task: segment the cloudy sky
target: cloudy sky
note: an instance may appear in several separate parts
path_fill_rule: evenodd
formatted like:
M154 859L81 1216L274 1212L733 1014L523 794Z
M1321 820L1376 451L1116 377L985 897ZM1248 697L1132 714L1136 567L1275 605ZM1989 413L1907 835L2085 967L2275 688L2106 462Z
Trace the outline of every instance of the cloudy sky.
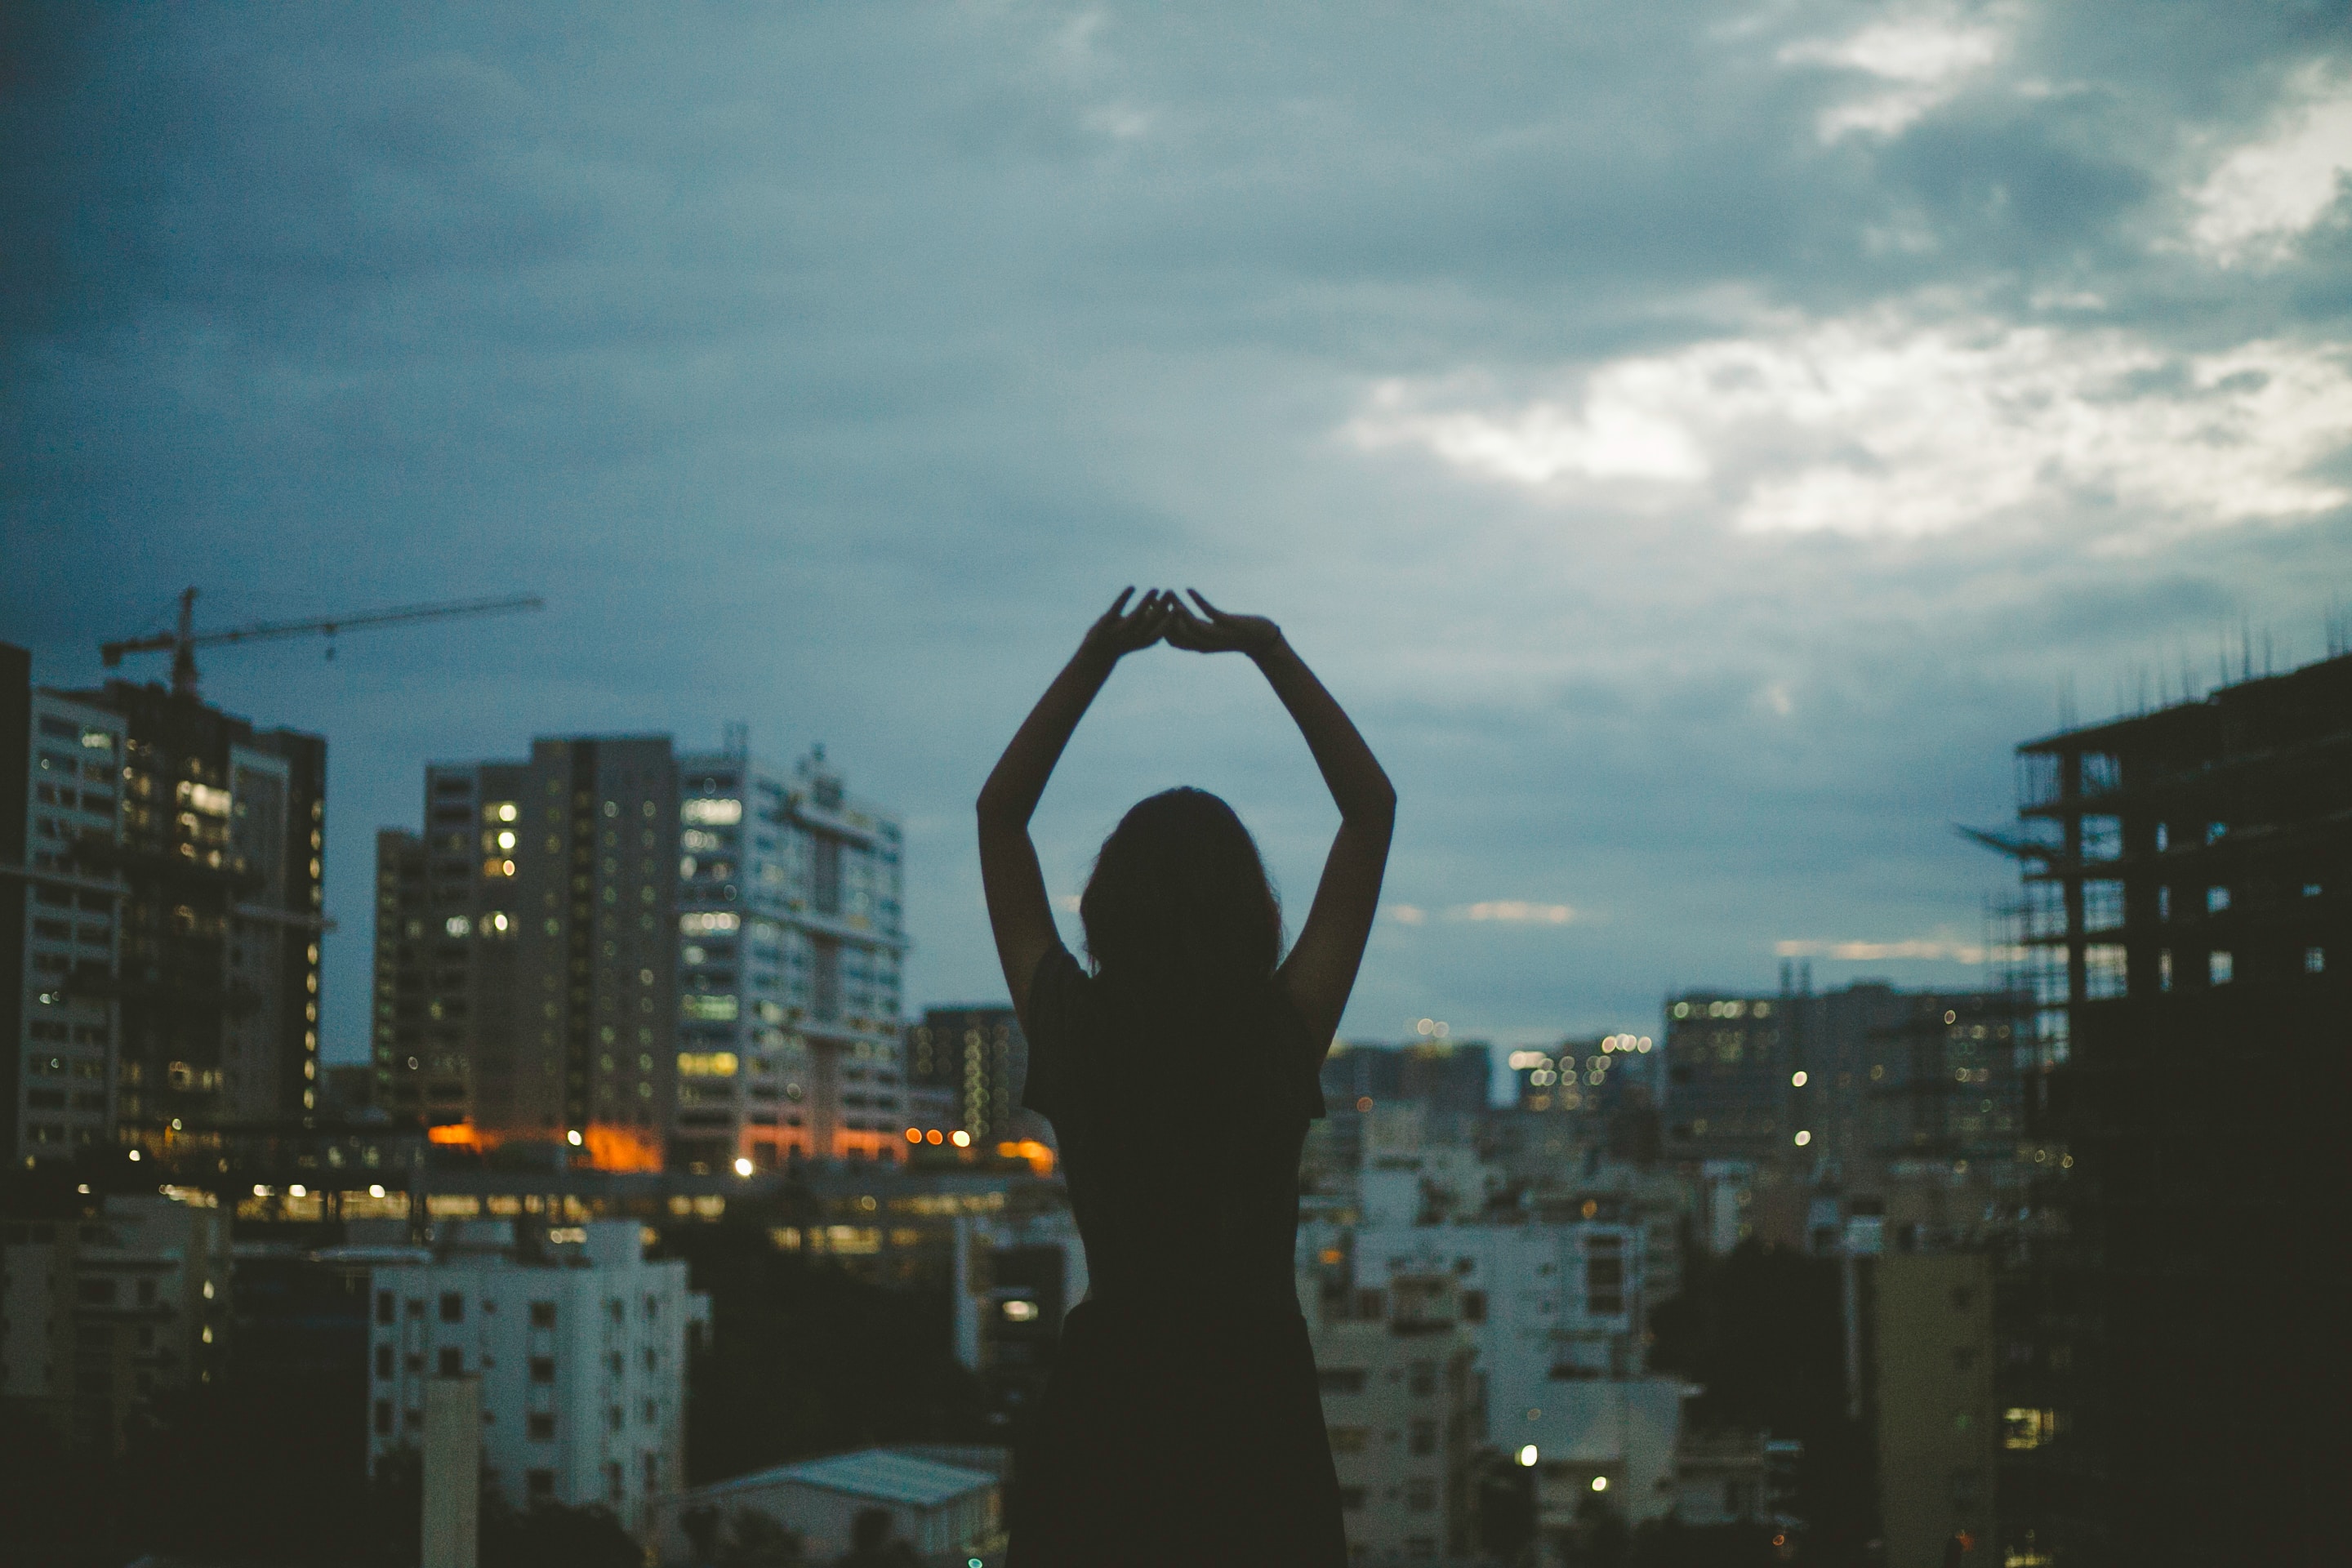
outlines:
M416 823L425 761L520 753L534 733L662 731L709 746L731 719L783 762L815 742L908 826L909 1004L998 995L967 805L1004 739L1095 613L1125 583L1185 584L1277 619L1362 725L1402 793L1389 900L1346 1030L1392 1038L1423 1016L1503 1041L1653 1024L1668 986L1771 984L1782 955L1811 955L1818 983L1969 984L2008 869L1952 833L2013 810L2011 746L2060 722L2203 690L2245 647L2282 667L2317 657L2352 597L2352 24L2344 4L1479 4L1339 7L1250 5L736 5L12 8L0 27L0 628L54 685L95 679L97 641L156 626L188 583L210 625L504 592L542 593L547 614L302 643L216 651L206 691L236 710L331 737L329 1054L364 1054L373 830ZM1224 792L1256 829L1297 917L1335 820L1303 748L1247 666L1157 650L1123 668L1073 748L1036 828L1054 889L1069 894L1125 804L1177 781Z

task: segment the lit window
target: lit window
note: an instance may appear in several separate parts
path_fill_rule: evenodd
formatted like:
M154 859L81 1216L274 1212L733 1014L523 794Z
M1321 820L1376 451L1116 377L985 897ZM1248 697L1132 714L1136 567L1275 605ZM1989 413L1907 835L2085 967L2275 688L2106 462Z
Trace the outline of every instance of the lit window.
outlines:
M2120 856L2122 848L2121 818L2107 815L2086 815L2080 819L2081 856L2084 861L2114 860Z
M736 931L740 925L740 918L736 913L722 911L688 913L680 917L680 932L688 936Z
M680 810L681 819L684 823L704 826L730 826L740 823L742 814L742 803L738 799L717 798L695 798L682 802Z
M2216 986L2231 983L2233 977L2234 965L2232 953L2227 951L2215 950L2209 954L2209 984Z
M464 937L470 933L471 924L468 917L459 915L449 917L445 922L445 932L451 937Z
M737 1074L739 1064L737 1056L730 1051L679 1053L677 1059L677 1070L682 1077L732 1077Z
M686 1019L700 1021L733 1021L739 1016L740 1007L739 998L730 994L691 994L681 997L681 1016Z
M2304 954L2304 969L2306 973L2320 973L2325 972L2326 964L2325 950L2321 947L2314 946L2305 949Z
M2168 992L2173 988L2173 960L2170 951L2163 951L2158 953L2158 990Z
M2011 1407L2003 1412L2003 1447L2013 1450L2030 1450L2049 1443L2057 1436L2062 1425L2058 1412L2047 1409Z
M2093 944L2085 948L2086 994L2091 1000L2125 995L2127 986L2126 948L2120 944Z
M2231 895L2229 888L2217 886L2209 888L2206 892L2206 909L2208 913L2215 913L2226 910L2231 907Z
M229 791L183 780L177 792L181 803L200 813L225 817L231 814L231 795Z

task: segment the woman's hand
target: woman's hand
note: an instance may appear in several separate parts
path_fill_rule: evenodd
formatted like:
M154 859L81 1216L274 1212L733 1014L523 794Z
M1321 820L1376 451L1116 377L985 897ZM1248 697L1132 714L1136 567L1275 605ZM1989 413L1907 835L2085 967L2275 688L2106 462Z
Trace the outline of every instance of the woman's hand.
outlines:
M1278 626L1265 616L1230 615L1216 608L1196 590L1188 590L1202 613L1197 616L1171 593L1166 596L1170 610L1162 635L1171 645L1187 650L1205 653L1241 651L1255 658L1281 646L1282 637Z
M1160 640L1167 630L1172 615L1183 613L1172 591L1149 590L1132 610L1125 608L1135 589L1130 586L1123 590L1108 611L1088 629L1079 651L1113 662L1129 653L1139 651Z

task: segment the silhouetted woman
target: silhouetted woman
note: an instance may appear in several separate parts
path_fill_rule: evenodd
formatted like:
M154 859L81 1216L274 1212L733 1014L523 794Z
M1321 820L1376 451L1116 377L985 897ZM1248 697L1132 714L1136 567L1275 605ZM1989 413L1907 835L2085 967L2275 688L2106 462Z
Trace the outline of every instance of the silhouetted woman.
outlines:
M1347 1552L1308 1335L1293 1290L1298 1160L1308 1121L1323 1115L1318 1072L1349 996L1373 919L1393 822L1395 792L1349 719L1266 618L1223 614L1196 593L1197 615L1171 592L1152 591L1129 610L1129 588L1093 626L1013 738L978 801L982 875L1000 958L1030 1046L1024 1104L1052 1121L1088 1263L1091 1291L1067 1316L1053 1378L1022 1444L1012 1560L1016 1568L1093 1568L1178 1563L1340 1568ZM1160 641L1198 653L1243 652L1256 664L1301 730L1343 818L1303 930L1286 958L1279 909L1250 835L1223 800L1196 789L1173 789L1137 804L1104 844L1080 904L1091 974L1059 942L1027 825L1068 738L1119 658Z

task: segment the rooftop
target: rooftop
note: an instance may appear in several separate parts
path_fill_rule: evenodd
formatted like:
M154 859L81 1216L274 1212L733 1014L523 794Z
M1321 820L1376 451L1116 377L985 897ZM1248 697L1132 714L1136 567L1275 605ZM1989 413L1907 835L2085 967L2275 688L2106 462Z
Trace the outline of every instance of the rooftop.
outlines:
M779 1466L695 1489L699 1497L784 1483L793 1483L887 1502L922 1507L935 1505L998 1483L994 1476L877 1448Z

